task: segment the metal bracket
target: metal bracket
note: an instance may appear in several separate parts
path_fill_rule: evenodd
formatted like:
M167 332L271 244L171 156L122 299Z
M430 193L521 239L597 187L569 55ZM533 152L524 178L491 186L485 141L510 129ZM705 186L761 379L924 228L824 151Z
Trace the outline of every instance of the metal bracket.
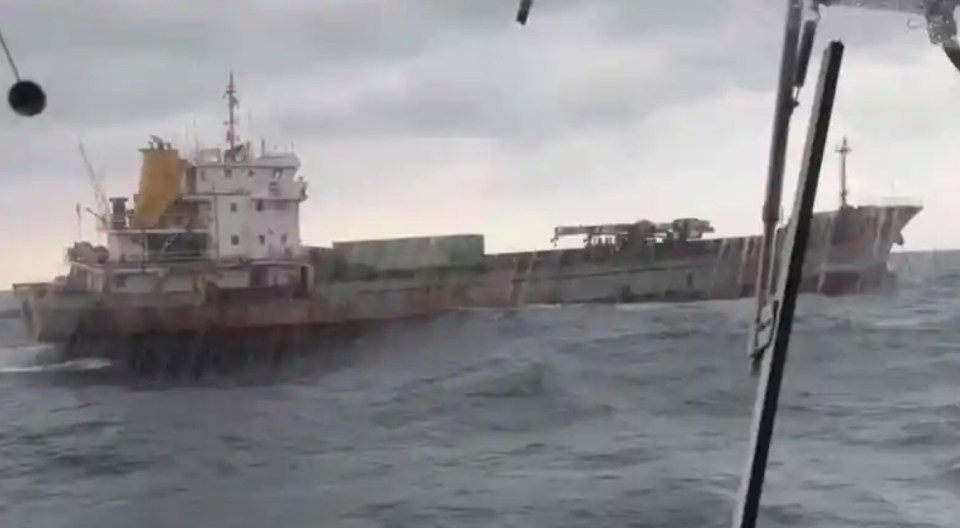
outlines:
M522 25L526 25L533 2L533 0L521 0L520 3L517 14L516 19L517 22Z
M775 324L780 304L780 300L775 298L761 309L756 326L754 327L752 337L751 372L754 376L758 374L762 359L765 353L773 343Z
M734 520L734 528L755 528L766 469L796 304L801 284L803 268L821 167L838 83L844 47L840 41L834 41L825 49L805 146L802 169L798 180L792 216L786 230L784 243L781 249L778 287L774 295L775 303L772 309L772 333L769 347L757 360L762 362L752 423L751 447L744 477L741 482L740 497Z

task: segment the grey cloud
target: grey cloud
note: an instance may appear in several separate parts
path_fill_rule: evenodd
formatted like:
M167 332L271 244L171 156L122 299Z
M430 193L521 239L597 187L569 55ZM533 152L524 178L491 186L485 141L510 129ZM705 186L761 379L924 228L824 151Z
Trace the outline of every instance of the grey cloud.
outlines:
M530 25L520 31L512 22L515 0L328 0L324 2L276 2L265 0L226 2L111 0L64 2L60 0L20 0L2 5L7 32L25 74L43 81L49 91L51 116L60 123L87 126L165 118L175 114L212 110L228 69L237 70L247 87L309 76L348 80L397 62L411 62L404 90L391 92L372 90L368 97L339 108L296 109L273 119L296 135L327 137L335 135L498 136L544 137L576 127L634 120L645 116L654 105L694 101L730 86L764 91L773 85L783 3L776 0L686 0L680 1L540 0ZM629 63L614 87L598 84L595 91L557 100L550 71L509 47L530 45L514 34L527 30L544 54L550 54L550 44L588 37L611 45L640 46L654 38L665 46L670 70L664 79L652 79L632 74ZM883 30L852 24L856 39L865 45L883 42L896 34L891 21ZM558 20L582 20L583 34L566 35ZM572 61L564 68L589 70L586 65Z
M450 79L418 79L404 93L376 95L349 108L290 110L273 116L268 119L291 136L324 139L348 136L359 137L389 137L406 136L418 138L441 137L521 138L533 141L546 141L571 130L602 124L606 125L627 122L643 116L654 110L654 100L661 104L665 98L678 98L687 87L679 86L674 91L667 87L644 88L641 84L631 99L612 97L577 98L565 101L563 105L524 103L538 98L532 89L522 94L522 88L507 86L496 82L466 85Z
M52 106L62 119L79 123L97 123L154 117L190 108L205 100L212 89L221 90L225 70L232 68L242 71L247 79L265 81L278 76L294 76L314 72L339 73L418 54L456 38L457 33L489 31L499 18L505 28L509 21L508 1L499 6L477 1L455 2L436 0L409 2L384 1L268 2L150 2L134 0L63 2L56 0L23 0L3 5L8 34L25 74L43 80L50 90Z
M476 64L459 64L455 61L442 61L434 67L409 71L403 89L388 91L372 90L347 105L300 108L292 106L278 112L268 119L294 137L331 138L348 136L361 137L511 137L546 138L571 128L588 126L597 122L629 120L647 109L641 101L668 95L665 89L647 88L638 83L636 92L629 99L599 90L594 97L574 96L555 102L546 93L551 82L548 74L538 76L516 70L514 75L499 75L502 69Z
M563 98L553 76L557 69L580 69L589 80L591 57L578 57L586 62L547 61L543 64L510 48L529 44L520 40L475 40L461 47L459 57L438 53L424 55L425 64L413 65L404 72L405 90L388 92L373 90L350 105L290 109L273 116L278 126L294 134L322 138L340 135L368 137L406 135L421 137L503 137L548 140L552 136L583 127L603 124L614 125L642 119L662 105L695 103L730 88L765 92L773 89L781 40L782 6L779 2L689 0L682 2L630 2L598 0L589 4L569 1L560 3L568 10L580 8L590 38L549 32L552 17L561 13L560 4L538 3L556 7L530 24L540 24L538 53L549 55L564 52L551 50L549 43L562 44L566 38L580 39L600 56L605 52L599 42L609 47L636 47L638 55L651 40L661 46L669 70L654 78L630 70L639 64L626 64L617 78L597 79L592 91ZM825 13L820 43L842 35L858 51L903 38L906 19L898 16L872 16L868 22L857 23L859 13L845 11Z

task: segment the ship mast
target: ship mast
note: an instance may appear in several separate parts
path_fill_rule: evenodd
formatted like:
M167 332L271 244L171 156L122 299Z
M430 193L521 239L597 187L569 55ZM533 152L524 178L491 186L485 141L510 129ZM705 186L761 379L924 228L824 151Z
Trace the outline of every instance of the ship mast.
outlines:
M228 104L227 139L229 151L228 155L231 159L235 158L237 141L236 132L236 126L237 120L236 113L239 103L237 99L233 72L230 72L228 87L225 93Z
M841 155L840 176L840 182L841 186L840 193L840 205L842 209L848 206L847 195L848 197L847 182L847 156L851 151L846 137L844 137L841 144L836 151Z

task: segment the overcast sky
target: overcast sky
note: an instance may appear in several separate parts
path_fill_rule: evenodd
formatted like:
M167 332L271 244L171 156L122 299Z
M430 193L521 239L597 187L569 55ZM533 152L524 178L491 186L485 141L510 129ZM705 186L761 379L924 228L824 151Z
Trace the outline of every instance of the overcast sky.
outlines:
M306 244L361 237L482 232L491 251L547 247L553 225L695 216L711 219L720 234L758 233L783 14L783 0L539 0L526 28L513 23L517 0L85 0L12 0L0 4L0 19L23 75L41 81L49 92L49 110L41 117L28 120L0 111L0 205L5 214L0 282L43 279L63 268L62 252L78 235L74 203L93 204L93 195L76 146L81 137L95 166L103 171L108 195L132 195L137 183L140 149L153 133L183 145L221 143L225 110L222 94L229 71L235 71L240 90L243 138L296 148L310 186L310 199L303 204L302 227ZM851 138L851 200L860 204L896 195L921 200L926 208L905 233L909 249L960 247L954 211L960 195L960 77L907 16L826 10L815 58L829 39L841 36L848 45L830 142L834 147L845 133ZM818 60L794 126L787 189L792 194ZM834 207L838 201L837 156L826 161L819 209ZM85 217L84 236L93 235L91 217Z

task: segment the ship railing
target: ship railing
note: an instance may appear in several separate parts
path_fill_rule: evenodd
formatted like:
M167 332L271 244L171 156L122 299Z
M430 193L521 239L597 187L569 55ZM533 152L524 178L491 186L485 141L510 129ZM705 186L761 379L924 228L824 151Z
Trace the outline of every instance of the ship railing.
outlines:
M201 252L161 252L149 254L140 262L153 263L168 263L185 262L202 261L207 259L206 255Z
M135 266L139 266L152 264L175 263L204 261L209 259L204 251L152 251L144 254L132 254L124 255L111 262L114 264Z
M248 256L222 256L214 258L204 253L192 252L167 252L162 254L158 253L151 254L146 257L133 257L129 256L121 260L110 261L109 264L116 267L133 268L139 268L151 266L194 265L211 265L240 264L251 261Z
M184 229L188 228L199 229L204 229L210 226L208 222L204 217L176 214L162 215L157 223L156 228L169 228Z
M270 248L267 252L267 257L270 259L289 259L302 257L306 255L306 251L301 248L295 248L287 247L285 248Z
M206 148L204 149L198 149L193 152L191 157L191 161L201 164L212 163L219 163L223 161L223 152L218 148Z
M288 180L274 181L269 182L266 186L255 189L251 194L255 198L260 197L264 198L281 199L306 198L307 182L301 178L292 181Z
M182 214L166 214L160 216L157 222L151 229L184 229L188 228L197 229L205 229L209 227L209 223L207 219L201 216ZM130 209L127 213L126 229L136 230L134 219L134 211Z
M919 198L908 196L885 196L874 200L874 203L867 202L861 205L873 205L891 207L899 206L904 207L923 207L923 202Z
M32 282L30 283L17 283L12 285L12 291L15 297L21 299L25 299L31 296L38 299L43 297L48 293L52 286L51 282Z

